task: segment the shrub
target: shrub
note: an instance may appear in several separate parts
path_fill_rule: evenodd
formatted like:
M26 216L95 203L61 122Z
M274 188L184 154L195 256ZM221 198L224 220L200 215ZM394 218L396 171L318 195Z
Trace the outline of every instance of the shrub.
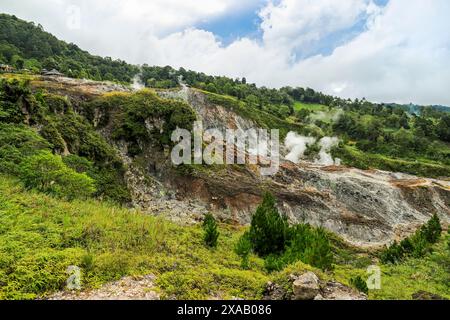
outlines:
M251 252L252 248L252 244L250 238L249 232L245 232L243 236L242 235L235 246L235 253L241 257L242 259L241 263L241 267L244 269L248 269L249 267L249 256Z
M398 262L402 259L403 255L403 251L401 246L396 242L394 242L390 247L386 246L383 251L382 251L380 256L381 262L385 264L390 263L394 264Z
M0 172L14 175L18 175L18 166L25 157L36 154L41 150L48 149L50 146L48 142L31 129L23 125L5 124L0 122Z
M300 260L303 262L322 269L323 270L328 270L332 269L332 265L334 260L331 246L329 238L325 230L321 228L314 228L307 224L300 224L291 228L290 235L290 240L283 257L285 264L293 263Z
M426 240L428 242L433 244L437 242L438 241L440 237L442 232L442 228L440 222L440 220L437 214L434 214L427 224L425 225L421 228L421 232Z
M430 247L437 242L441 236L442 230L439 218L435 213L431 219L411 236L402 240L399 245L396 241L389 247L387 247L381 252L380 257L382 263L390 263L394 264L400 262L406 258L411 256L417 258L421 258L433 249Z
M283 256L275 255L269 255L265 258L264 263L264 265L267 271L270 272L276 271L280 271L285 267L286 263L284 260Z
M94 180L89 177L85 174L81 174L67 167L59 156L54 155L47 151L42 152L24 159L20 166L20 176L26 188L34 188L40 191L51 194L71 199L74 198L85 198L95 193Z
M366 281L365 281L360 277L362 276L357 276L355 277L350 279L350 284L355 287L355 288L361 292L365 293L366 295L370 292L369 291Z
M319 228L314 230L313 235L308 246L306 248L303 257L302 261L315 267L317 267L323 270L332 270L333 257L331 249L331 245L327 235L324 229Z
M261 204L253 215L249 232L243 235L236 246L236 252L243 257L243 265L246 265L246 255L251 249L260 256L265 258L265 266L268 271L277 271L282 269L285 265L300 261L325 270L331 270L334 259L332 249L328 234L323 228L314 228L307 224L300 224L290 227L287 221L287 217L279 213L276 207L274 198L271 194L266 193Z
M203 225L204 233L204 241L207 246L214 248L217 246L217 242L219 235L219 233L217 229L217 224L212 214L207 214L204 219Z
M250 232L249 236L254 250L259 256L266 256L270 254L274 254L283 252L287 238L288 224L286 216L283 216L278 212L273 195L266 193L264 196L262 204L258 207L252 218Z

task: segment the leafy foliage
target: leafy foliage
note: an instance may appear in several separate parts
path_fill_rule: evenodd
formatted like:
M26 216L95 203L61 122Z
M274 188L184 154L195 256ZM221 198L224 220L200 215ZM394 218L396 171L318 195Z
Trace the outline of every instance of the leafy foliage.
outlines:
M243 269L247 269L250 267L249 264L249 257L252 251L252 243L250 239L250 235L248 231L246 232L245 232L243 236L241 236L235 246L234 250L236 254L240 256L242 260L241 262L241 266Z
M42 26L20 20L17 17L4 14L0 14L0 28L2 31L0 35L0 57L3 56L6 61L3 62L13 65L18 69L27 67L36 72L43 68L50 70L54 68L71 77L78 78L90 78L96 80L110 80L122 82L130 82L134 75L139 72L138 67L128 64L124 61L94 56L82 50L74 44L68 44L60 40L43 30Z
M59 156L54 155L47 151L43 151L38 154L26 158L20 165L20 176L24 184L28 188L35 188L40 191L69 199L78 198L86 198L92 195L95 191L94 180L89 177L85 174L79 173L67 167Z

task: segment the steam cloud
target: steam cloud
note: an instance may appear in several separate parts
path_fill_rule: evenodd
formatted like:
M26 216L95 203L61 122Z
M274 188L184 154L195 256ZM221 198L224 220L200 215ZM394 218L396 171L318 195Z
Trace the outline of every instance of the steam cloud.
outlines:
M142 89L146 87L145 86L142 81L141 78L141 74L138 74L133 77L133 81L131 87L132 85L132 89L137 91Z
M339 158L333 159L330 152L332 148L338 145L340 140L336 137L325 137L320 140L319 144L321 148L320 152L319 153L319 159L314 162L317 164L328 166L335 165L340 165L341 161Z
M289 132L285 140L285 147L289 152L285 158L290 161L298 164L304 156L304 154L308 147L316 143L317 139L313 137L307 137L299 135L294 132ZM334 159L330 153L331 149L339 144L339 139L336 137L324 137L318 142L321 149L319 153L319 158L315 160L315 164L327 166L334 165L340 165L342 161L338 158Z
M301 158L304 156L304 152L306 151L307 147L315 143L316 139L312 137L305 137L298 134L294 132L289 132L286 137L285 142L285 147L290 151L286 157L286 159L290 161L295 163L299 163Z

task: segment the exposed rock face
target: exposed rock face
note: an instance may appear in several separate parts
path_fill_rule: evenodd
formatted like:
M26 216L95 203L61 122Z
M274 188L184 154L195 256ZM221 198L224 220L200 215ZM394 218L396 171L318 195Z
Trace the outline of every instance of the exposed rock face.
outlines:
M187 198L197 198L212 206L219 216L238 223L249 223L252 214L261 201L261 194L267 189L277 196L280 210L287 214L292 223L305 222L324 227L342 236L353 244L368 246L379 246L413 232L419 226L427 221L434 212L438 213L444 224L450 223L450 212L449 208L450 190L448 182L431 179L421 179L411 176L378 171L366 171L341 167L321 167L310 164L296 165L285 161L276 176L264 177L258 174L258 171L250 167L238 169L232 166L228 166L211 174L197 173L195 177L173 178L170 184L178 191L178 195Z
M307 272L296 279L293 283L293 300L312 300L318 295L320 291L319 278L315 274L311 272Z
M211 206L221 218L238 223L248 223L254 210L260 202L263 191L268 189L278 197L280 210L287 214L292 223L303 222L319 225L339 234L354 244L368 246L379 246L411 233L420 225L425 223L436 211L445 225L450 222L450 181L442 181L434 179L422 179L411 175L371 170L352 169L340 166L319 166L309 163L294 164L284 160L277 175L270 177L261 176L257 167L251 166L238 168L231 166L208 173L201 172L192 177L175 177L170 179L170 185L178 191L178 196L191 199L196 198ZM256 126L252 121L244 119L229 109L209 103L201 92L184 88L184 97L195 110L206 128L215 128L221 130L228 128L246 130Z
M133 197L133 205L154 214L164 215L180 223L192 223L200 220L206 212L211 211L222 220L239 224L248 224L254 211L261 201L263 191L271 191L277 198L280 211L286 213L292 223L304 222L322 226L340 235L353 244L364 246L379 246L409 234L426 221L436 212L445 226L450 223L450 182L433 179L424 179L408 175L372 170L360 170L337 166L326 167L307 163L296 164L283 160L279 172L273 176L261 176L257 166L224 166L219 168L205 167L200 171L183 175L171 165L169 150L158 150L149 145L143 146L144 154L138 159L127 157L127 143L112 141L107 129L100 132L118 151L127 169L126 180ZM246 130L256 126L251 120L245 119L226 107L210 103L203 93L183 86L182 90L160 91L160 95L187 101L197 113L206 128ZM91 98L96 95L114 90L130 92L130 88L105 83L59 78L45 82L45 88L78 100ZM162 119L147 119L146 126L149 131L163 127ZM43 80L33 82L34 87L43 86Z

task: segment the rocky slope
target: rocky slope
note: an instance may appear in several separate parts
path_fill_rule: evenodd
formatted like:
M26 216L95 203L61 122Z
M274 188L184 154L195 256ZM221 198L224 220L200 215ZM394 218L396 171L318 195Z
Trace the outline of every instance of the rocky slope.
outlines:
M127 167L126 180L133 196L133 205L138 206L153 214L161 214L183 223L199 221L206 212L211 211L225 221L242 224L248 223L264 191L270 191L277 196L280 210L288 215L291 222L305 222L323 226L355 244L366 246L378 246L389 242L411 232L437 211L444 224L450 223L450 181L420 178L404 174L371 170L367 171L339 166L319 166L309 163L294 164L288 161L282 161L280 171L275 176L267 177L261 175L257 166L222 166L184 171L174 168L171 164L168 150L161 151L147 145L140 157L132 158L127 155L127 142L112 142L109 130L101 129L101 133L116 147ZM241 116L230 108L209 102L205 94L197 90L184 87L179 91L160 91L158 95L167 98L184 100L194 109L206 128L216 128L222 130L228 128L245 130L257 126L255 122ZM32 82L35 87L44 87L48 90L84 101L106 92L117 91L132 91L127 87L111 84L60 78L42 78ZM161 127L161 119L147 119L146 124L149 131L157 126Z

